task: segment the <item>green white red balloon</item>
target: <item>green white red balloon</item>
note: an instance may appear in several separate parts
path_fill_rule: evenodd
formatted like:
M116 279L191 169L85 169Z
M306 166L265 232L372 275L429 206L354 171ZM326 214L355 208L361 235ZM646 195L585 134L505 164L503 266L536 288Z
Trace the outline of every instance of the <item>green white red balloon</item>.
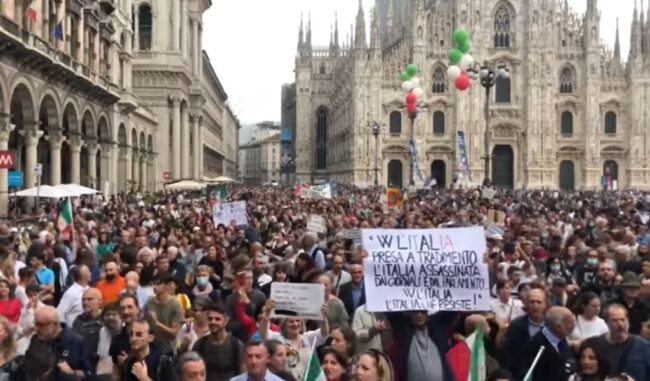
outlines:
M469 35L467 31L461 28L457 28L453 33L452 39L453 37L454 48L449 52L448 57L450 64L447 71L448 78L454 81L456 87L459 91L463 91L469 88L471 84L469 75L466 71L474 64L474 58L469 54L470 48Z
M417 113L417 108L418 100L422 97L424 93L420 86L420 79L416 76L419 70L416 64L411 63L406 66L405 70L400 73L400 79L402 83L401 87L405 94L405 101L407 113L409 113L414 118Z

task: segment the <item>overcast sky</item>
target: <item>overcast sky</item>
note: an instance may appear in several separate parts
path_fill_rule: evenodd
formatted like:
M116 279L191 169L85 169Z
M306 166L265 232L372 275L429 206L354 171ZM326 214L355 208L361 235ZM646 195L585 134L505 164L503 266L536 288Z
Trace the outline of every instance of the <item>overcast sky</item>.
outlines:
M311 13L312 33L312 43L316 46L329 44L330 28L334 21L334 15L338 12L340 41L346 37L356 16L358 5L358 0L213 0L212 6L204 15L204 38L203 45L228 95L230 103L241 122L245 124L268 120L280 121L280 93L282 84L294 82L293 71L301 13L305 23ZM630 26L632 19L635 0L601 0L598 5L601 11L601 36L605 43L613 48L615 36L616 18L620 19L622 57L626 59L629 46ZM587 0L568 0L571 7L579 13L585 12ZM375 0L362 0L369 28L369 10Z

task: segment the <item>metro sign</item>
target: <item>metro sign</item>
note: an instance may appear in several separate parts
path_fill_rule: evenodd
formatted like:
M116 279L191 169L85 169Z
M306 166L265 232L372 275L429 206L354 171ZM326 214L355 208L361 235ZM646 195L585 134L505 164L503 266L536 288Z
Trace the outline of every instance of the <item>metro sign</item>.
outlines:
M14 167L14 153L11 151L0 151L0 169L10 169Z

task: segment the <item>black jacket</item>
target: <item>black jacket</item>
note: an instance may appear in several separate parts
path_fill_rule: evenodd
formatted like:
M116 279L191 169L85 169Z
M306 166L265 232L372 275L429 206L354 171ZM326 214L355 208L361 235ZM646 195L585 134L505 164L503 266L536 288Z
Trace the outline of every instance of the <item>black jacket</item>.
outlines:
M513 374L518 374L519 369L524 366L522 363L525 354L524 349L531 338L528 328L528 315L523 315L512 320L506 333L503 347L501 351L499 360L501 367L508 370Z
M350 322L352 321L355 312L358 307L362 305L366 304L365 287L362 282L362 291L360 300L358 305L354 306L354 301L352 287L352 281L340 286L338 298L341 299L348 314Z
M60 371L56 365L58 363L64 361L74 370L82 370L87 377L93 373L89 355L83 338L78 334L67 328L64 328L59 336L51 342L46 342L39 339L36 335L32 337L30 344L24 358L24 371L27 380L42 375L50 370L49 377L44 378L49 381L60 381L69 380L71 377Z
M556 350L541 330L528 343L524 350L524 360L515 379L522 379L532 364L541 346L543 346L544 350L532 374L532 381L546 381L550 380L557 381L566 381L577 369L577 360L573 351L565 340L558 345L558 350Z
M398 352L393 354L393 368L398 376L397 379L403 381L408 380L408 357L415 330L409 318L405 313L399 312L393 312L384 314L393 330L393 342ZM447 336L447 332L452 324L453 324L458 313L454 312L439 312L429 317L427 325L428 335L436 346L440 355L443 368L444 381L456 381L448 362L446 354L449 350L451 346Z

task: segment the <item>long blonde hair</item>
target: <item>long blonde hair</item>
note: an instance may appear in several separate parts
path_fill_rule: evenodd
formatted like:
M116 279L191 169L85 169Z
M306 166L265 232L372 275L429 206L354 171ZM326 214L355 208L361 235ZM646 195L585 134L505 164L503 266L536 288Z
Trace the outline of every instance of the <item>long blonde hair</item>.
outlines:
M5 332L7 336L0 344L0 352L2 353L5 362L11 359L15 355L16 347L14 336L14 327L5 316L0 316L0 324Z

